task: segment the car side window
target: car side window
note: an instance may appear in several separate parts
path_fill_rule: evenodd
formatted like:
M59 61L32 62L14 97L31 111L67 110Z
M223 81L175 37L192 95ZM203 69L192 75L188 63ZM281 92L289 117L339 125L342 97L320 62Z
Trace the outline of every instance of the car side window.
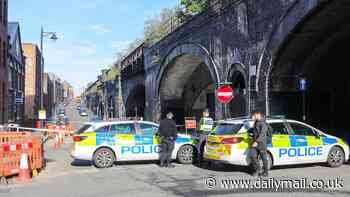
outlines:
M109 132L109 124L108 126L104 126L100 128L99 128L96 130L94 131L97 133L105 133Z
M298 123L289 123L289 124L291 128L291 132L290 130L291 135L297 135L314 136L315 134L315 133L312 128L306 126Z
M140 133L143 135L155 135L153 134L157 133L158 129L158 127L154 125L141 123L140 126Z
M135 134L135 129L134 124L128 123L126 124L116 124L111 126L111 132L115 133L116 134Z
M273 131L272 130L272 134L281 135L288 135L288 130L284 123L270 123L270 125Z

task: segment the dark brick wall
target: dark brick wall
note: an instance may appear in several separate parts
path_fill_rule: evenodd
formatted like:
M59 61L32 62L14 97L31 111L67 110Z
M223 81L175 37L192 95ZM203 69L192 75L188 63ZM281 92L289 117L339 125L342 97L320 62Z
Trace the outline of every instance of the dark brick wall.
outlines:
M245 68L243 72L247 79L249 69L256 69L256 75L251 76L250 85L250 96L251 100L250 111L257 108L264 110L266 109L266 80L270 67L273 63L279 48L290 33L303 19L307 15L324 0L242 0L229 3L218 4L207 11L195 17L155 44L145 50L145 76L146 98L146 112L145 114L147 119L155 119L156 112L159 108L158 95L158 89L162 73L170 59L175 58L175 54L181 54L181 50L186 51L195 51L202 50L201 54L206 51L209 60L212 60L211 71L217 70L218 76L218 82L225 82L231 69L235 69L231 65L240 64ZM222 117L222 109L218 105L219 114L218 118ZM180 52L174 53L174 48ZM159 61L154 61L156 56ZM216 73L211 73L213 77ZM129 83L134 83L132 79Z

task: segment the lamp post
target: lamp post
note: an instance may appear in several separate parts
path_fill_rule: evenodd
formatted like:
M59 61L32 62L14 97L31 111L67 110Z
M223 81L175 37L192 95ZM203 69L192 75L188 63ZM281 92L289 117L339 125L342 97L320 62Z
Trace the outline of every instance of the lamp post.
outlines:
M43 46L43 41L45 37L50 37L48 38L52 40L55 41L58 39L56 32L45 32L43 28L44 27L41 27L40 42L41 60L41 89L40 108L43 109L43 86L44 64Z

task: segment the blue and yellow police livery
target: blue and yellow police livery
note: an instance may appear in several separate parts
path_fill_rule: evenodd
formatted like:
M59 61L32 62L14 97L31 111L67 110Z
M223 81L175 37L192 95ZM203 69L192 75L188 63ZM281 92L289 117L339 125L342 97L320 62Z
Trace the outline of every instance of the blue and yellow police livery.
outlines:
M93 161L96 167L103 168L112 166L115 161L155 160L159 159L159 154L161 150L160 145L160 138L158 134L158 125L154 123L145 121L119 121L115 122L109 122L87 123L81 129L77 131L73 137L74 142L74 146L71 154L73 158L77 159ZM193 141L190 135L178 134L175 144L175 146L172 157L173 159L177 159L180 163L187 164L192 163L195 150Z
M349 159L349 146L341 139L324 133L319 130L304 123L298 121L275 118L276 119L267 119L268 124L272 127L272 142L268 146L268 151L269 169L273 166L297 164L313 163L326 162L332 167L337 167L341 165ZM216 160L236 165L246 166L250 165L250 160L249 153L251 142L248 131L253 125L253 121L249 119L234 119L230 120L220 121L216 128L208 137L204 154L204 158L210 160Z

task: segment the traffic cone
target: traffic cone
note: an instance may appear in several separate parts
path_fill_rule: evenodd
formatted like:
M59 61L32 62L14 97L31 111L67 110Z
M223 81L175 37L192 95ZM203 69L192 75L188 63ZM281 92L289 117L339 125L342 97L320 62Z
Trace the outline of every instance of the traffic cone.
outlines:
M57 134L55 134L55 140L54 145L54 149L58 149L60 146L60 142L59 135Z
M31 177L28 163L28 154L24 153L21 154L20 164L20 168L18 177L16 179L17 181L22 182L26 182L31 181Z

